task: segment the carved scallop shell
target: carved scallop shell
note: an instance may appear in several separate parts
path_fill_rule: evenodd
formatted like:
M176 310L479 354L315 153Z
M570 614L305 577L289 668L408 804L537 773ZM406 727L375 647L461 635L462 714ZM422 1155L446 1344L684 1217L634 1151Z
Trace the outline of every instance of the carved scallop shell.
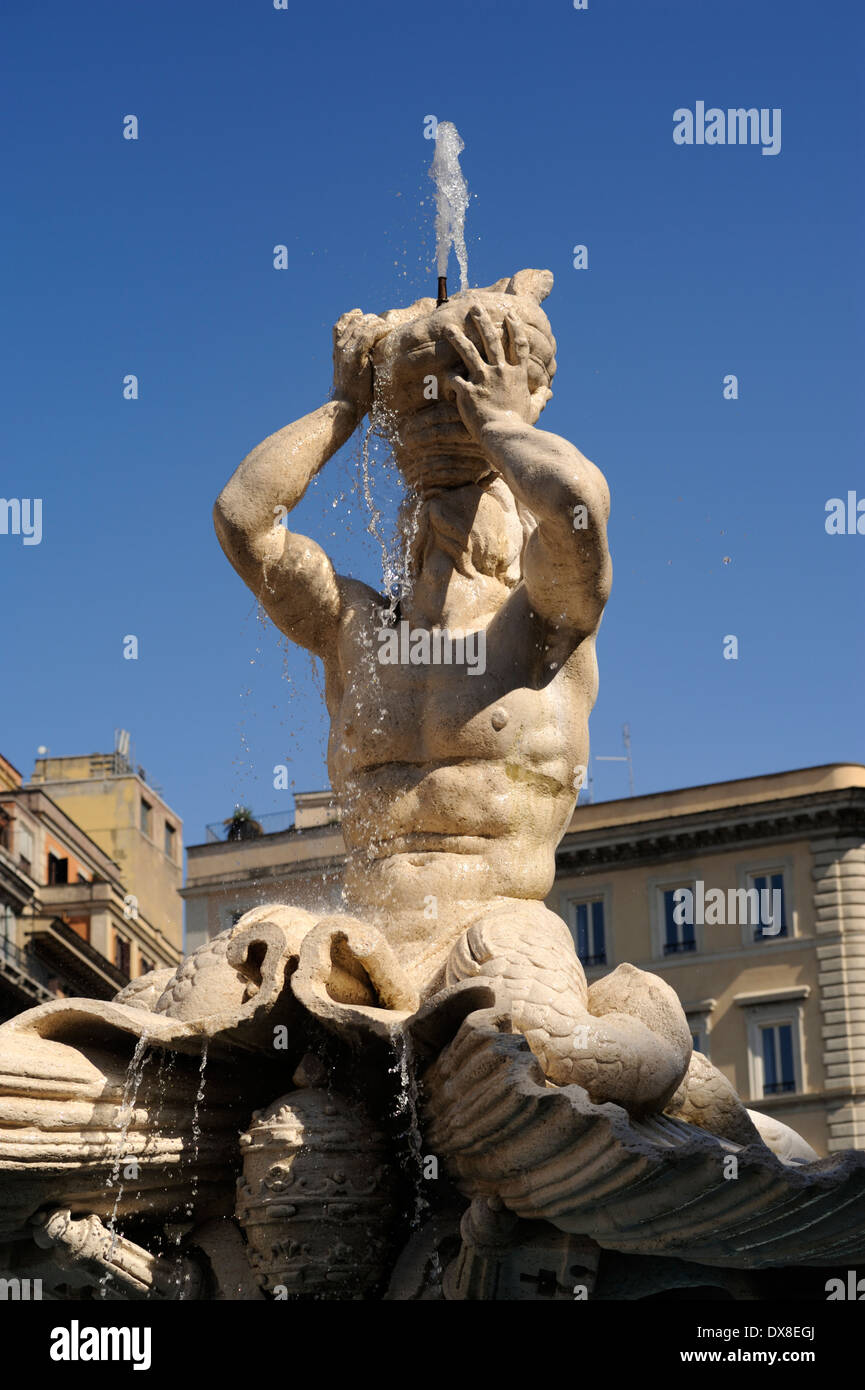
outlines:
M851 1151L791 1167L760 1143L745 1148L665 1115L637 1121L616 1103L594 1104L579 1085L554 1086L546 1081L524 1038L509 1031L509 1020L494 1008L472 1012L424 1076L426 1138L464 1196L499 1198L510 1211L528 1220L545 1220L562 1231L588 1236L603 1248L632 1254L669 1255L709 1265L756 1268L800 1262L819 1265L865 1261L865 1152Z

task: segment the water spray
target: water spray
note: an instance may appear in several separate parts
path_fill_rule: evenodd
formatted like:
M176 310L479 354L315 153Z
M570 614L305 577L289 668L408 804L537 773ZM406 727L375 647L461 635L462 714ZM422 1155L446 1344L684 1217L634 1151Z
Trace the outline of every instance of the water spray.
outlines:
M450 248L452 244L460 267L460 289L465 292L468 288L467 255L464 232L465 215L469 198L468 188L459 164L459 156L465 145L452 122L439 122L437 129L435 155L429 172L436 185L436 239L438 286L437 307L448 301L447 272Z

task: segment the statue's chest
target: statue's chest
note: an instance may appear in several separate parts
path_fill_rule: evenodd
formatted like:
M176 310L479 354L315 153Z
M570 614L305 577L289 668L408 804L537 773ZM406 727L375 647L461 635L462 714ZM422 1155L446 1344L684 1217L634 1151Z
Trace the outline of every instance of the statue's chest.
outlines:
M355 664L333 711L331 751L353 763L412 762L462 757L503 759L513 751L531 761L547 742L545 731L570 721L563 692L555 681L533 689L529 672L515 660L514 649L495 653L488 642L469 641L448 648L430 633L430 642L413 641L396 631L397 643L366 650L364 661Z

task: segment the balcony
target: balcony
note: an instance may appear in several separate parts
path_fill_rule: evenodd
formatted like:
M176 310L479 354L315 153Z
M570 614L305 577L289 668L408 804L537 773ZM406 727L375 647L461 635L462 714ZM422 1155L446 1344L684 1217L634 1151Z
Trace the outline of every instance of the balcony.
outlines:
M31 952L23 950L10 940L2 936L0 940L0 973L6 983L22 996L22 1007L56 998L56 978Z
M102 881L83 883L69 883L51 884L40 886L38 895L41 903L51 915L89 916L93 911L106 910L110 907L114 891L110 883Z
M42 918L28 923L32 949L42 963L63 977L65 983L82 993L100 998L110 998L129 982L129 977L61 920ZM57 885L58 891L67 885ZM107 889L109 885L96 885Z
M31 865L26 861L0 844L0 881L8 896L17 906L18 912L33 898L34 884Z

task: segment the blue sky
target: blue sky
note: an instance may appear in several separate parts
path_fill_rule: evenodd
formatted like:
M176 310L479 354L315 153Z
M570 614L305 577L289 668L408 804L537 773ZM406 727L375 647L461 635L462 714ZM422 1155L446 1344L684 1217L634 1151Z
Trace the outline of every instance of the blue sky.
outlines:
M583 13L566 0L301 5L275 12L271 0L78 5L6 0L3 25L3 496L43 498L42 544L0 535L4 674L0 689L0 749L29 777L39 743L56 755L109 750L116 725L131 730L138 759L184 819L187 844L242 801L261 813L290 809L291 792L273 790L273 765L286 762L297 790L323 786L326 724L312 660L263 624L212 534L211 503L243 455L267 434L319 405L330 393L330 326L346 308L382 311L435 290L426 114L455 121L465 141L470 284L482 286L525 266L550 267L557 281L546 306L557 337L559 372L543 425L575 441L611 483L614 585L599 641L600 695L591 723L593 753L621 753L621 724L630 722L638 793L837 760L864 761L862 604L865 537L825 534L826 499L865 489L862 461L863 12L840 0L730 0L722 7L681 0L591 0ZM378 552L355 494L357 438L326 469L293 521L329 548L339 568L378 580ZM700 101L720 107L782 108L782 151L673 144L673 111ZM627 793L624 767L595 767L598 800ZM139 375L140 399L122 400L124 374ZM724 374L739 376L739 400L722 399ZM290 269L273 270L274 244L289 246ZM572 268L574 244L589 246L589 270ZM127 113L141 122L138 142L121 138ZM123 660L124 635L138 635L139 660ZM739 660L722 659L725 635L739 637Z

